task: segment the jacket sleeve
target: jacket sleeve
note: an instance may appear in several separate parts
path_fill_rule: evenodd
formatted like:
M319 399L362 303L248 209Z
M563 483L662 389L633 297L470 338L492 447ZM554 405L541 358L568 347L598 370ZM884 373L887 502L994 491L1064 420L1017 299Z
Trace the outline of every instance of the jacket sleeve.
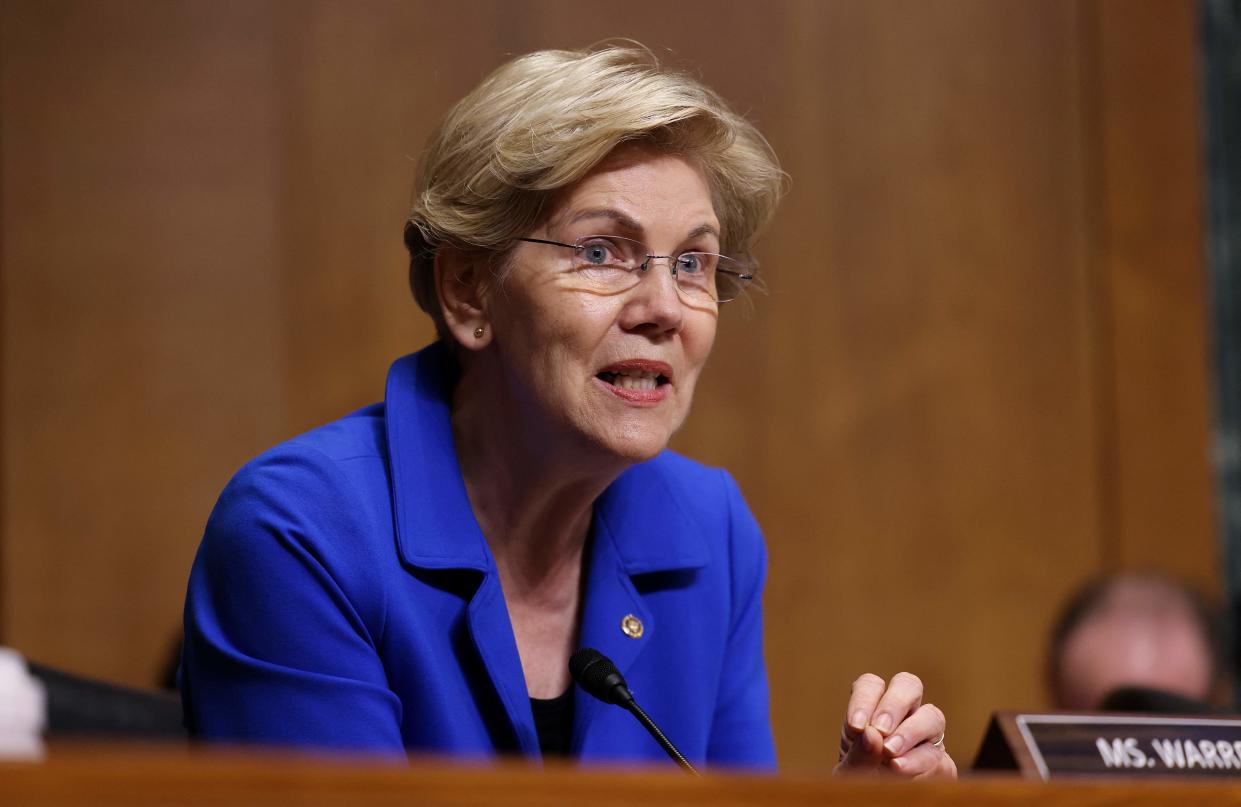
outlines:
M764 541L759 527L732 478L721 470L728 502L730 531L729 539L731 587L731 627L725 652L722 676L712 726L708 757L712 766L729 767L774 768L776 763L769 713L769 693L763 649L762 595L766 577L767 559Z
M384 594L374 580L374 561L367 552L374 534L361 499L331 459L309 448L286 445L260 457L239 472L222 494L210 518L191 572L185 610L185 640L182 663L182 689L187 727L193 735L210 740L403 753L400 700L390 690L377 648L383 628Z

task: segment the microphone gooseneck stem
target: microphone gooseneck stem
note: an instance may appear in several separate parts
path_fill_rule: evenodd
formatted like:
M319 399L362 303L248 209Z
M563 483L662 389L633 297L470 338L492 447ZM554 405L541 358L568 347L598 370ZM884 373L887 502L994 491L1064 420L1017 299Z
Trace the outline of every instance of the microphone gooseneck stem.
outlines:
M688 773L694 776L700 775L688 761L637 703L627 686L623 676L612 661L594 648L582 647L571 656L568 665L571 676L584 692L605 703L620 706L636 718L672 760Z
M679 751L631 696L623 701L621 705L634 715L671 758L683 769L691 775L697 776L701 775Z

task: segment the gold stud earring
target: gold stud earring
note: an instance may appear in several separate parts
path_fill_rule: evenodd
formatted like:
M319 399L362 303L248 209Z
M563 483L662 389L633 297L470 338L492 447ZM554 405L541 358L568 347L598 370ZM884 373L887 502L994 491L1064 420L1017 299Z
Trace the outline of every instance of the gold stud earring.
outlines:
M481 326L474 328L473 334L476 339L482 338L486 330Z

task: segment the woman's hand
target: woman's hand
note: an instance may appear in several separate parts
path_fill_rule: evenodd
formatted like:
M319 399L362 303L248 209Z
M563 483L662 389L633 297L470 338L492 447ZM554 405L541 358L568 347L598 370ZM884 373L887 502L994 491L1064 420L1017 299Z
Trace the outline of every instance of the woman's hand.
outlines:
M917 779L940 777L957 778L956 764L944 748L945 716L937 706L922 703L923 689L921 680L913 674L903 672L896 675L888 682L873 674L865 674L854 682L842 728L840 758L835 773L879 773L887 771Z

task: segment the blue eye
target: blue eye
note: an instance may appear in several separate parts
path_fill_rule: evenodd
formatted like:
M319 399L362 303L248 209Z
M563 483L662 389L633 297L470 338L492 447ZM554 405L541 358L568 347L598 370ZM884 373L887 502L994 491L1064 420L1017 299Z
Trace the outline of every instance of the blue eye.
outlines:
M677 257L677 271L692 275L706 275L714 273L719 257L711 253L693 252L687 252Z
M577 271L607 272L633 272L641 264L644 246L640 243L619 236L599 235L582 238L573 245L576 250L576 267Z
M601 265L605 263L609 256L609 251L603 244L592 244L582 247L581 254L586 261L592 264Z

